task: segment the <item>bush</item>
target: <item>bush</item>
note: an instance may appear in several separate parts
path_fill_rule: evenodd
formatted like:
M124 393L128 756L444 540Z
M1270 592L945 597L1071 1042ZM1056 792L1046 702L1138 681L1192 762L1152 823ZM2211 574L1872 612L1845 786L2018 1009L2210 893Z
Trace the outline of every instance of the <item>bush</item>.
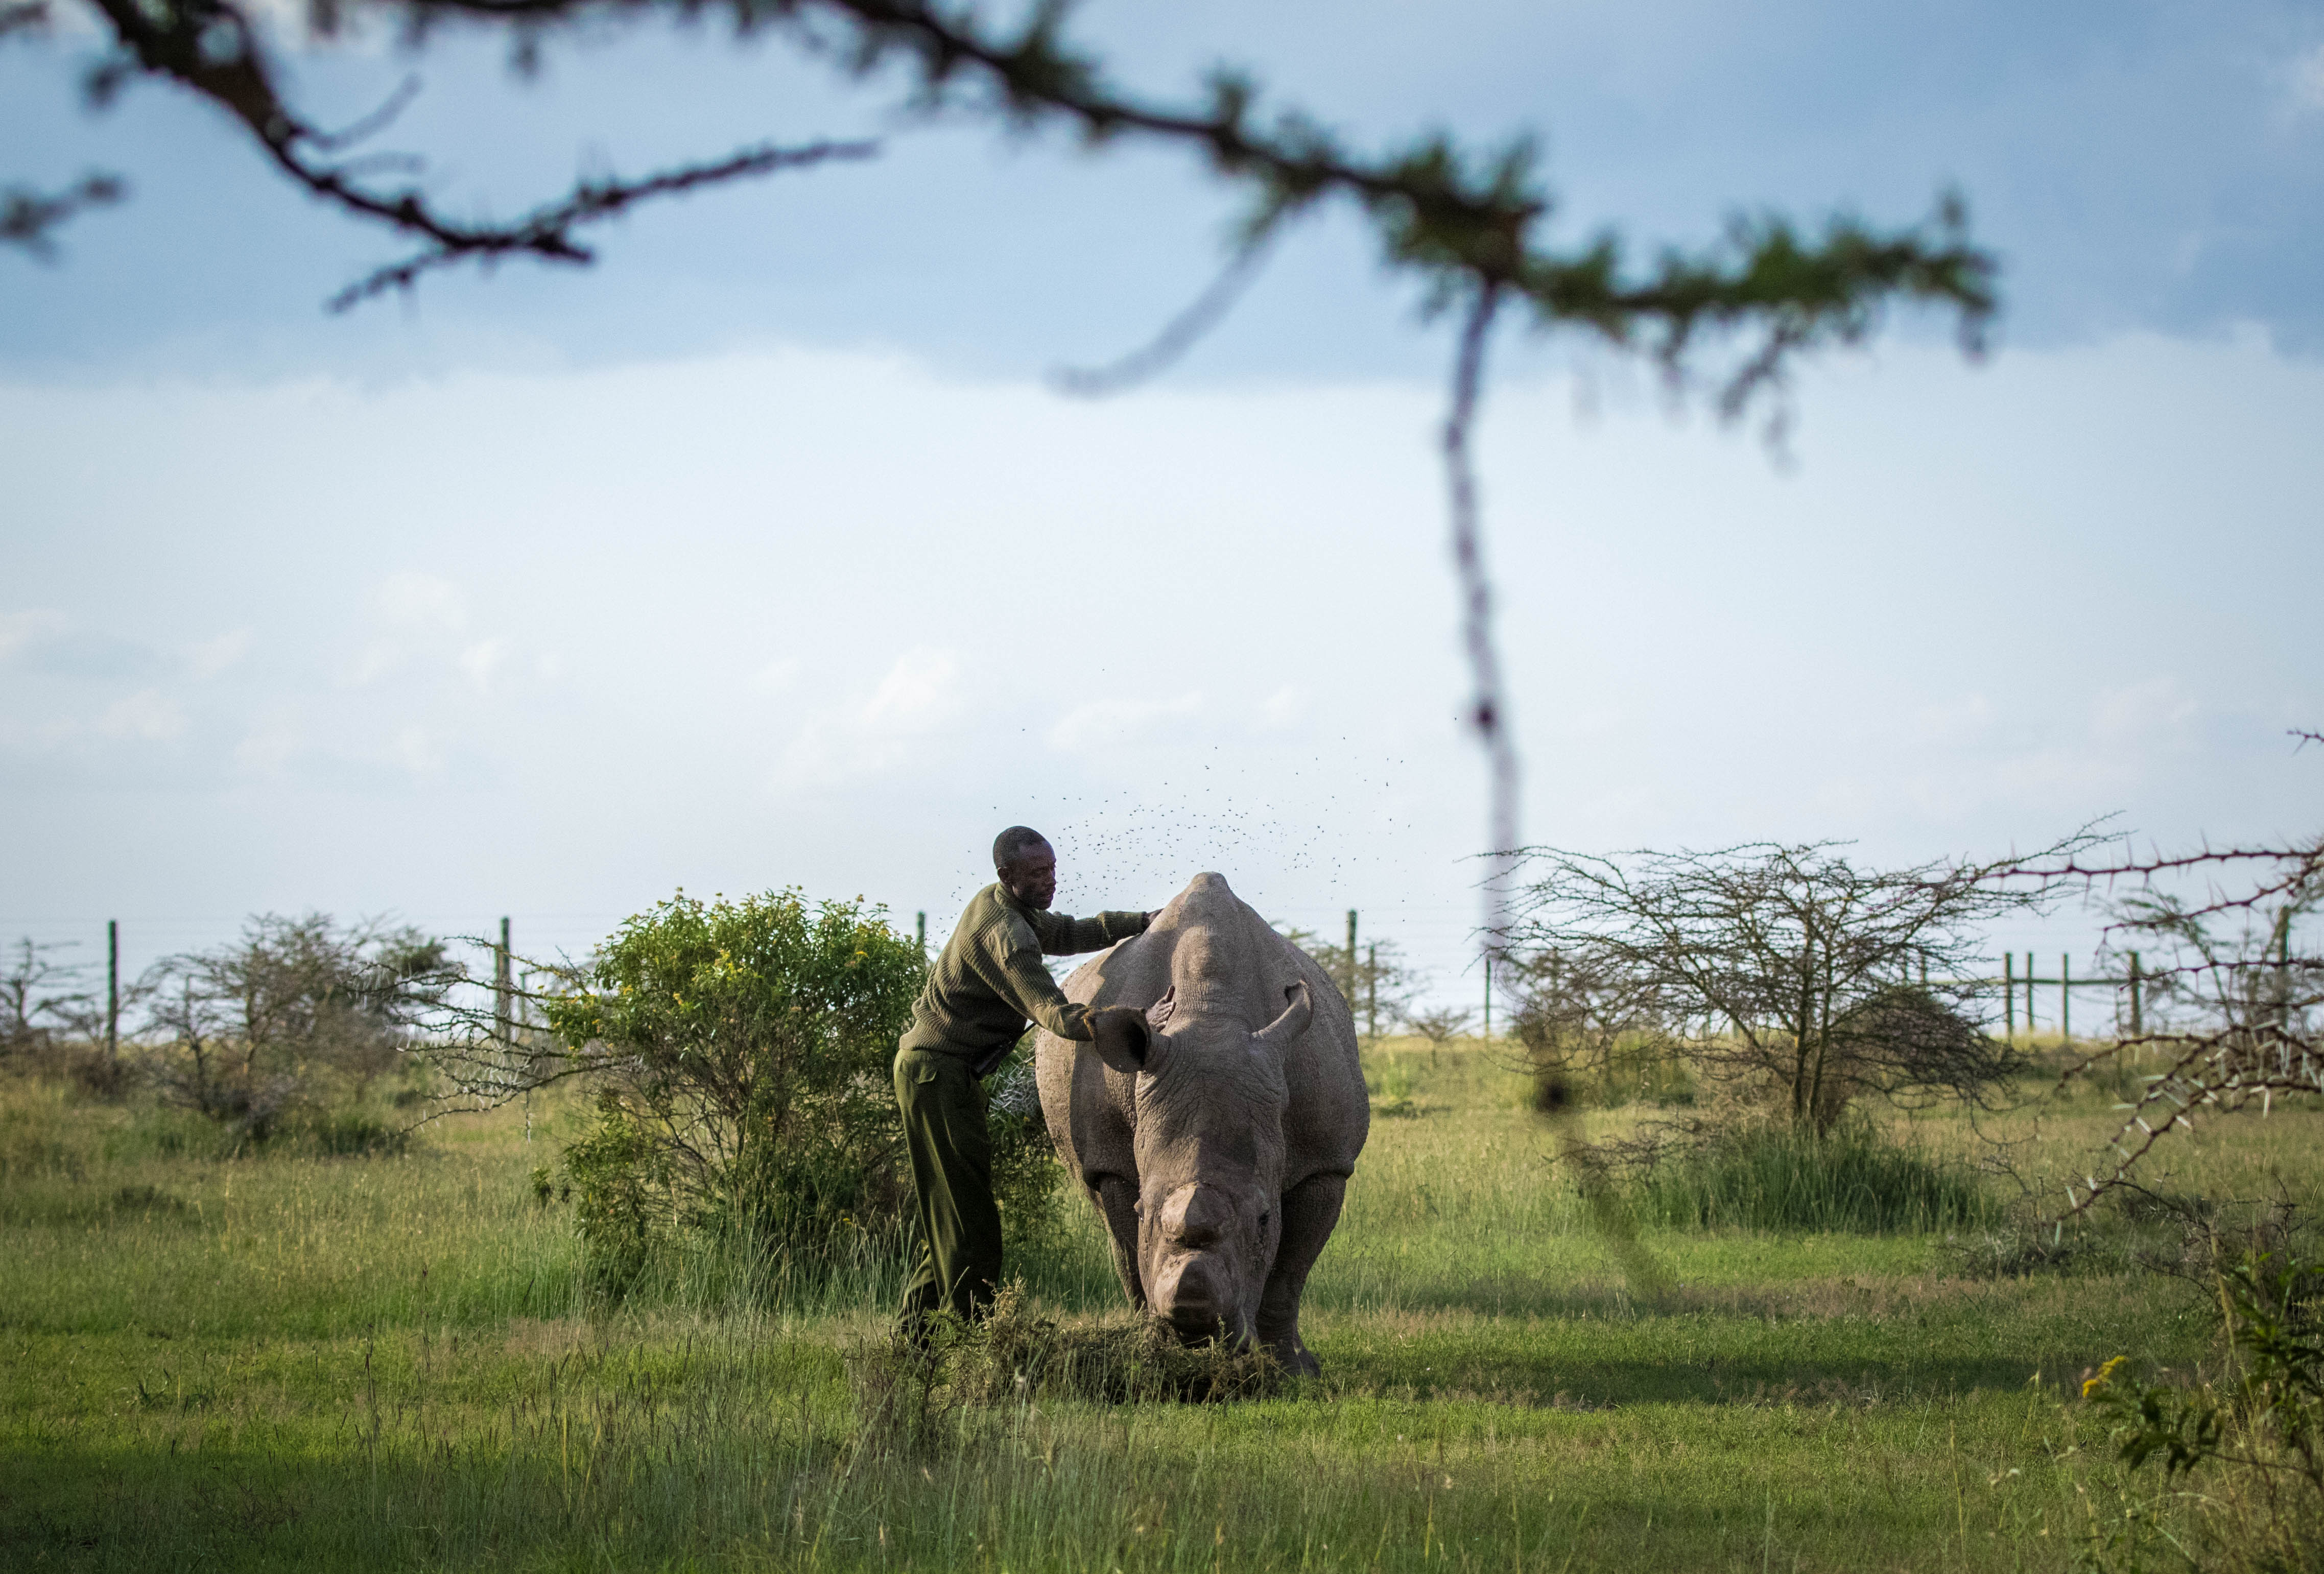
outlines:
M1967 1168L1890 1142L1870 1125L1850 1121L1819 1137L1812 1131L1761 1125L1712 1134L1695 1146L1668 1152L1640 1170L1634 1181L1634 1204L1643 1222L1676 1227L1871 1232L1928 1231L1977 1224L1992 1215L1992 1204Z
M1030 1032L987 1080L992 1183L1009 1250L1022 1264L1026 1253L1053 1247L1060 1238L1063 1223L1057 1182L1062 1174L1047 1128L1035 1079Z
M698 1258L705 1245L721 1260L750 1266L737 1281L760 1291L799 1284L820 1265L862 1266L868 1253L891 1262L902 1241L911 1192L891 1074L892 1057L927 968L920 946L890 930L880 909L785 892L706 903L679 895L626 922L567 992L545 1004L549 1032L595 1071L595 1120L564 1152L560 1174L538 1174L538 1189L574 1201L593 1282L605 1293L628 1293L658 1261ZM1056 1168L1021 1050L991 1082L995 1188L1013 1244L1036 1242L1054 1230Z
M677 1231L742 1238L770 1253L820 1254L842 1233L892 1232L903 1209L890 1061L926 968L918 946L890 931L877 910L842 901L811 906L796 891L705 903L680 894L629 920L600 950L573 991L546 1002L549 1032L598 1064L595 1126L566 1150L563 1165L596 1283L615 1294L632 1284L662 1238Z
M2258 1252L2219 1267L2212 1285L2225 1322L2227 1361L2218 1377L2188 1385L2137 1380L2117 1355L2083 1382L2080 1397L2109 1419L2116 1457L2132 1473L2158 1463L2167 1484L2203 1474L2205 1490L2180 1495L2193 1509L2194 1528L2209 1543L2200 1566L2269 1573L2316 1568L2316 1550L2324 1537L2324 1262L2286 1252ZM2125 1555L2135 1564L2155 1536L2135 1513L2117 1527L2092 1522L2088 1562L2104 1569Z

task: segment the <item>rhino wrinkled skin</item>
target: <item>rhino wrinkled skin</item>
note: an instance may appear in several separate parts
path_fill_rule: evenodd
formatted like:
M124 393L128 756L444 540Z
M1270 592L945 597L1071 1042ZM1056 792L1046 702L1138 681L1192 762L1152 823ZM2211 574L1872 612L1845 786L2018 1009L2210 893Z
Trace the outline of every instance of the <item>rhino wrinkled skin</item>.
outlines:
M1038 1034L1036 1069L1046 1123L1066 1170L1085 1187L1111 1234L1116 1267L1130 1302L1167 1321L1182 1339L1263 1342L1289 1371L1312 1375L1319 1367L1300 1339L1297 1312L1305 1280L1340 1215L1346 1183L1369 1132L1369 1109L1351 1012L1328 974L1233 894L1222 876L1204 872L1164 908L1146 931L1076 969L1062 986L1067 998L1091 1006L1148 1008L1171 994L1174 1011L1159 1033L1143 1034L1110 1017L1095 1045Z

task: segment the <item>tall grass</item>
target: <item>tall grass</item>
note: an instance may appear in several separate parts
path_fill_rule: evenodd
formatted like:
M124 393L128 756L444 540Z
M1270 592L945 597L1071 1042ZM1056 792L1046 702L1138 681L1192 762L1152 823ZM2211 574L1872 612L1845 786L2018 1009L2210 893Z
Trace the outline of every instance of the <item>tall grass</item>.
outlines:
M1304 1327L1324 1376L1227 1405L1139 1401L1104 1346L1148 1336L1125 1307L1093 1210L1070 1192L1047 1237L1010 1243L1027 1321L1015 1345L989 1331L970 1402L937 1406L935 1426L884 1426L862 1357L887 1348L900 1258L887 1242L822 1266L746 1260L714 1240L671 1250L621 1304L590 1298L568 1207L538 1201L527 1179L570 1115L544 1100L530 1145L520 1112L432 1128L402 1155L208 1152L170 1118L0 1080L0 1568L402 1569L633 1568L1185 1571L1498 1569L2065 1569L2085 1471L2111 1466L2049 1398L2056 1381L2125 1348L2182 1367L2202 1356L2208 1331L2144 1279L1960 1279L1929 1236L1841 1234L1884 1210L1752 1206L1787 1234L1748 1230L1716 1183L1644 1237L1673 1282L1666 1296L1627 1294L1502 1046L1379 1045L1367 1068L1398 1079L1415 1113L1376 1122L1339 1228L1311 1283ZM2320 1118L2279 1109L2272 1122L2226 1128L2206 1160L2236 1178L2267 1166L2313 1190ZM1567 1117L1587 1139L1624 1135L1636 1117L1595 1107ZM1958 1128L1932 1117L1918 1164L1965 1185L1967 1175L1931 1157ZM1779 1165L1735 1192L1781 1196Z
M1727 1134L1653 1164L1634 1183L1634 1204L1643 1221L1669 1228L1883 1233L1941 1231L1984 1222L1995 1207L1965 1165L1892 1142L1870 1125L1850 1123L1821 1137L1786 1128L1757 1126Z

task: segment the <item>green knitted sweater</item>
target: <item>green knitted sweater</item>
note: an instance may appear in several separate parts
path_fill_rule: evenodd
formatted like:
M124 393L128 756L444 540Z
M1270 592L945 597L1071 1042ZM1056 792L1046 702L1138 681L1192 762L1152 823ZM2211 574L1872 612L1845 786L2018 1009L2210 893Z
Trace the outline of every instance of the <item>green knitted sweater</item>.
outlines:
M1027 907L995 881L973 897L919 994L899 1047L955 1054L972 1060L980 1077L1000 1063L1032 1021L1063 1038L1086 1040L1093 1036L1086 1007L1065 999L1041 960L1042 954L1072 954L1100 950L1145 931L1148 920L1143 912L1105 912L1081 919Z

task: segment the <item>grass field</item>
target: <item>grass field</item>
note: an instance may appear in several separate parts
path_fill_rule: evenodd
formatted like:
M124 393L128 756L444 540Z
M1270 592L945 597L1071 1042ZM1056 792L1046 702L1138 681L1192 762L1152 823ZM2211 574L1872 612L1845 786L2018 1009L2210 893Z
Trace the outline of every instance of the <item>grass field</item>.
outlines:
M13 1569L759 1568L1068 1569L2068 1569L2116 1480L2071 1392L2080 1374L2115 1353L2182 1368L2208 1357L2217 1321L2190 1291L2097 1252L2028 1277L1976 1277L1943 1234L1814 1234L1648 1227L1637 1238L1661 1285L1608 1239L1560 1171L1522 1085L1488 1049L1390 1044L1371 1053L1373 1078L1405 1113L1377 1118L1339 1230L1312 1281L1306 1329L1325 1376L1264 1401L1104 1406L1035 1397L948 1415L935 1445L892 1447L861 1428L850 1360L880 1344L897 1285L886 1264L768 1293L740 1293L731 1264L683 1265L653 1295L606 1314L585 1304L569 1220L525 1183L565 1117L546 1111L531 1146L516 1113L439 1128L404 1157L214 1159L162 1116L82 1102L42 1083L0 1084L0 1565ZM2317 1195L2324 1114L2282 1108L2181 1145L2156 1183L2210 1196ZM1066 1238L1027 1266L1028 1294L1052 1316L1111 1315L1120 1300L1095 1231L1075 1201ZM2111 1123L2104 1094L2001 1121L2052 1169L2095 1151ZM1923 1118L1899 1134L1937 1154L1968 1149L1958 1119ZM1634 1118L1618 1110L1573 1118L1597 1130Z

